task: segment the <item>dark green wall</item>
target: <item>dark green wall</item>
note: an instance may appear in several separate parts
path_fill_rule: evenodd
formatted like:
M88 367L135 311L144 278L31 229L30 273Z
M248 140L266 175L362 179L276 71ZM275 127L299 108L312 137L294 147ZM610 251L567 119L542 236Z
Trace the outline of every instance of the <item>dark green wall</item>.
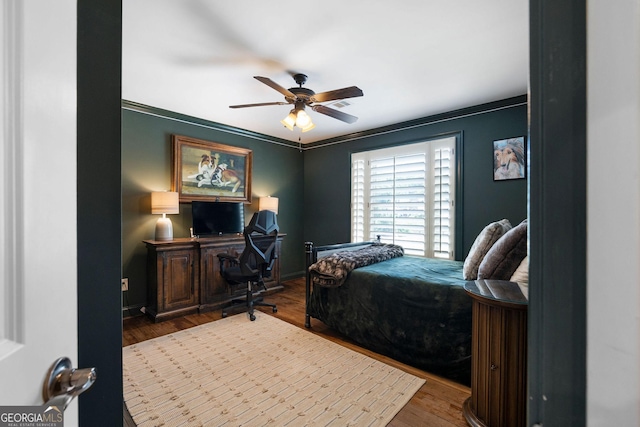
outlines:
M177 134L253 150L253 165L252 182L253 202L245 207L246 221L257 210L259 196L273 196L279 198L279 210L278 217L281 233L286 233L281 255L281 271L283 279L289 279L300 274L303 269L302 231L303 169L302 153L293 147L257 139L246 135L229 132L222 126L218 129L188 122L189 118L183 118L184 121L147 114L138 110L122 109L122 255L123 277L129 277L129 291L124 294L123 307L132 307L132 314L139 314L139 308L146 304L146 249L141 240L153 239L158 216L150 214L150 192L171 189L171 134ZM180 215L170 215L173 224L175 237L188 237L191 224L191 204L180 204Z
M325 145L305 151L304 162L304 196L304 238L318 245L350 241L350 153L406 143L415 142L442 134L462 132L462 195L458 195L457 203L463 203L462 209L464 213L462 221L458 220L457 232L462 234L462 248L456 248L456 259L463 259L483 227L493 221L506 218L515 224L527 218L527 179L493 182L493 141L511 137L526 136L528 131L526 97L520 96L515 98L427 118L366 134L351 136L351 141Z

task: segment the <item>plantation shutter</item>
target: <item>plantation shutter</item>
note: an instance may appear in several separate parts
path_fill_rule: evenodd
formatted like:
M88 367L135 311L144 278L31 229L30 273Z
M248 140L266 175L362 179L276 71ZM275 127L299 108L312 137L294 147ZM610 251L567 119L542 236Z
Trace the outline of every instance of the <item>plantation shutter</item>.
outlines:
M453 147L434 142L433 147L433 220L432 237L433 243L431 257L438 258L453 259L453 219L454 206L453 195L451 194L454 175L452 175L453 156L454 152Z
M455 137L444 139L352 154L352 242L376 239L378 235L383 242L402 245L408 255L444 258L453 258L453 175Z
M425 241L425 181L426 153L417 153L370 160L370 235L380 235L384 242L390 242L403 246L407 254L424 255Z
M365 203L365 161L362 159L352 161L352 177L351 226L352 242L360 242L365 240L364 233Z

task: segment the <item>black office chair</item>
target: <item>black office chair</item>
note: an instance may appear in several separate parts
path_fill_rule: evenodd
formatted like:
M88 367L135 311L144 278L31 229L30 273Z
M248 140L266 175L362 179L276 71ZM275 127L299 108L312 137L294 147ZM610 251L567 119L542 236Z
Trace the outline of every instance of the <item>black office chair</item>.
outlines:
M228 311L241 306L246 307L250 320L254 322L256 318L254 314L254 306L265 306L272 307L273 313L277 312L277 305L264 302L262 296L254 297L254 286L266 290L264 279L270 277L276 258L276 242L279 229L276 215L273 211L264 210L255 212L250 222L244 229L245 248L239 257L224 253L218 255L220 263L220 273L232 287L245 283L247 287L245 300L232 300L232 305L223 309L222 318L227 317Z

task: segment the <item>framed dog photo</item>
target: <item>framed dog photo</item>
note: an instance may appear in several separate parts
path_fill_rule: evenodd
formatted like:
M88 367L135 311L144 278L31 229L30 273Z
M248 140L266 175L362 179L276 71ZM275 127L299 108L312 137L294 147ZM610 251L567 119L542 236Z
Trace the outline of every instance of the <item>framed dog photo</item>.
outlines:
M526 178L526 165L525 136L511 138L493 141L493 154L494 158L493 173L494 181L510 180L515 179L522 179Z
M216 143L179 135L172 135L172 143L173 157L172 174L173 178L172 191L178 192L180 202L203 201L223 201L251 203L252 154L251 150Z

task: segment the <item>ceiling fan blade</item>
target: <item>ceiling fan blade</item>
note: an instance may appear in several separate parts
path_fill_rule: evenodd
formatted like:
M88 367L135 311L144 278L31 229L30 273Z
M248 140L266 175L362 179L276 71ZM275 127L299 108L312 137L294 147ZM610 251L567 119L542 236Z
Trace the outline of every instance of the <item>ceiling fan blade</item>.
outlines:
M289 105L289 103L285 102L268 102L266 103L255 103L251 104L233 105L228 107L231 108L240 108L253 107L261 106L282 105Z
M287 89L281 86L270 79L265 77L258 76L254 76L254 78L263 83L276 90L285 96L285 97L296 98L296 95L291 92Z
M318 105L310 107L315 111L319 113L324 114L350 124L355 122L359 119L356 116L350 115L340 111L327 107L323 105Z
M363 91L355 86L353 86L344 88L325 92L317 93L309 98L311 102L323 102L348 98L363 96Z

